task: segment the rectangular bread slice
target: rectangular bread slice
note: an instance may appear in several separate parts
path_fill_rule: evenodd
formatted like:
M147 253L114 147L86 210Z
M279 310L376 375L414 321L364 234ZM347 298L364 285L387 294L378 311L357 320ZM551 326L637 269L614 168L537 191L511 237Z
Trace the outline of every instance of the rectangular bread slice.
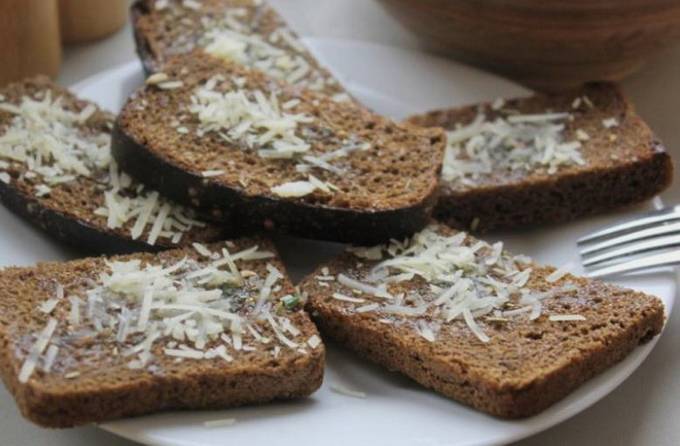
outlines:
M138 0L131 6L131 15L137 51L147 74L159 71L164 63L172 56L189 52L197 48L226 60L236 62L248 67L260 70L269 76L303 88L312 90L328 95L338 101L344 101L351 98L334 77L319 63L277 13L266 2L259 0L212 0L194 1L172 0Z
M437 218L451 225L464 229L486 230L495 228L516 229L536 224L560 222L647 200L667 188L672 180L673 169L670 156L616 85L608 83L587 85L579 91L552 96L539 95L432 112L410 118L409 122L417 125L442 127L448 130L448 144L442 175L443 182L440 200L435 211Z
M432 225L408 240L377 247L352 249L310 275L299 287L308 296L307 307L322 333L370 360L407 376L424 386L460 402L498 417L515 418L534 415L561 399L581 384L621 360L637 346L660 333L664 322L664 305L658 298L593 280L573 276L551 267L538 265L525 256L514 256L503 250L501 242L491 245L441 225Z
M322 384L324 349L315 327L310 321L270 242L260 239L243 239L149 254L91 258L63 263L43 263L31 268L12 267L0 271L0 373L23 415L40 426L67 427L173 409L213 409L308 396Z
M41 227L50 234L82 250L99 253L147 250L189 245L196 241L206 242L223 239L225 229L199 221L194 211L170 202L120 171L110 155L110 145L114 116L90 102L81 100L45 77L35 77L0 88L0 201L11 210Z
M237 64L227 64L200 51L170 59L162 72L149 78L145 87L135 92L125 105L116 122L112 145L113 156L124 171L179 202L198 208L218 219L253 230L264 229L341 242L372 243L409 235L425 226L435 202L445 137L440 129L427 129L394 123L350 102L338 103L322 95L292 87Z

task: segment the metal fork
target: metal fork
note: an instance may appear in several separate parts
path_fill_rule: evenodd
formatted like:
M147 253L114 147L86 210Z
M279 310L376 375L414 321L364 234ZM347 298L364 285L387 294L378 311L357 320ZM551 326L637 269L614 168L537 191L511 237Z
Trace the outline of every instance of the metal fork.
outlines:
M647 213L625 222L608 227L579 239L577 243L583 264L589 277L600 277L662 267L680 265L680 250L672 250L680 246L680 204Z

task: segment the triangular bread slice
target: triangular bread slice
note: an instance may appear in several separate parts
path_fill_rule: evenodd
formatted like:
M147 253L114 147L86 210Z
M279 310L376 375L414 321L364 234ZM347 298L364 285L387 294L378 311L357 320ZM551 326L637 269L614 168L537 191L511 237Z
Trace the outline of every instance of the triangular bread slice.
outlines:
M278 14L264 0L210 0L196 1L174 0L138 0L130 7L137 52L148 75L158 71L171 56L189 52L197 48L217 57L259 70L270 76L297 86L325 94L337 101L349 100L350 96L335 78L320 64Z
M201 221L192 210L168 201L119 170L110 154L110 142L114 116L88 101L81 100L43 76L7 85L0 90L0 201L11 210L41 227L51 235L82 250L90 252L124 252L186 246L196 241L205 242L223 239L224 229Z
M406 236L426 225L435 202L444 144L443 131L398 124L372 113L353 103L338 103L322 95L292 87L237 64L227 64L200 51L170 59L162 71L149 78L145 87L135 92L125 105L116 122L112 146L114 157L123 170L179 202L198 208L206 213L251 230L264 229L341 242L370 243Z
M672 180L673 168L670 156L644 121L636 114L632 105L615 83L590 84L578 91L551 96L539 95L432 112L410 118L409 122L417 125L442 127L448 130L448 145L443 168L441 197L435 212L438 219L462 229L482 230L495 228L520 229L535 224L560 222L647 200L667 188Z
M491 245L441 225L432 225L408 240L378 247L354 249L318 269L302 282L300 288L308 297L307 307L321 332L369 360L404 374L426 387L479 410L501 417L514 418L534 415L564 397L581 384L621 360L637 346L659 334L664 323L664 305L658 298L598 281L573 276L560 269L538 265L525 256L514 256L503 250L501 242Z
M46 427L67 427L173 409L214 409L307 396L320 386L323 374L324 347L270 242L259 239L240 240L166 251L156 254L142 253L125 256L91 258L62 263L44 263L28 268L11 267L0 271L0 373L23 415L32 421Z

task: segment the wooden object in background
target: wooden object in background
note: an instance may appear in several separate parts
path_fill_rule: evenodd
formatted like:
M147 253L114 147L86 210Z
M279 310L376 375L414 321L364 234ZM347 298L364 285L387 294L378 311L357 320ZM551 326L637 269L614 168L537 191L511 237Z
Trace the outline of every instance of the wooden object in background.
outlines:
M498 72L538 89L557 90L574 87L591 80L619 80L636 70L655 52L680 38L680 1L673 0L409 0L379 0L393 16L408 28L415 32L427 47L437 52L455 57Z
M121 28L127 19L128 0L59 0L62 41L67 44L85 42L101 38L114 32Z
M57 75L61 61L61 45L60 41L57 0L0 0L0 85L29 76L37 74L45 74L53 77Z

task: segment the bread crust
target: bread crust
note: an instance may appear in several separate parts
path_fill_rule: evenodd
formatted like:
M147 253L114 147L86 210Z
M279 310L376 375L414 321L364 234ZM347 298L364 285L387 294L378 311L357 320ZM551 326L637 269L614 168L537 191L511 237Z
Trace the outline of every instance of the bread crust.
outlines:
M97 188L97 183L93 178L79 177L64 185L55 185L50 196L38 197L34 194L32 184L23 177L26 169L15 165L7 168L12 176L10 183L0 182L0 202L11 211L40 228L50 235L62 242L70 245L82 252L102 254L117 254L141 251L154 251L188 245L194 242L209 242L223 239L227 236L237 236L236 231L225 226L207 225L201 229L197 227L185 233L178 244L173 244L170 239L162 237L157 239L154 245L147 244L144 236L136 240L131 239L129 226L121 228L109 228L106 223L106 218L98 217L93 213L98 203L104 204L104 191ZM1 91L7 99L16 101L24 95L33 95L39 92L50 92L54 98L60 97L67 107L81 109L91 102L79 99L67 90L55 84L48 77L38 76L5 86ZM97 108L92 123L88 122L87 127L104 132L110 132L110 125L114 120L112 115ZM9 124L8 114L1 112L0 129Z
M540 95L506 100L505 107L525 113L543 113L547 111L564 111L572 113L573 119L566 124L568 139L575 139L577 130L585 131L590 138L582 142L581 151L586 161L584 166L565 166L552 175L542 172L527 172L520 175L498 172L471 185L442 181L440 199L435 210L435 217L451 226L479 231L498 229L519 230L542 224L562 222L641 202L653 197L670 186L673 175L673 163L665 148L647 125L635 112L633 106L617 85L610 83L592 83L576 91L552 96ZM406 122L423 126L434 126L452 129L458 124L468 124L475 118L479 107L491 118L498 114L489 102L478 105L432 111L410 117ZM610 129L604 126L603 121L614 118L618 124ZM584 98L596 105L589 106ZM574 109L574 103L581 103Z
M637 347L660 332L664 323L664 314L662 309L647 314L608 344L588 352L577 360L534 381L517 385L500 383L485 379L475 379L467 376L465 363L455 367L450 363L429 354L418 346L411 344L394 332L369 323L362 319L344 314L332 306L321 303L317 300L311 300L308 308L317 326L324 336L353 351L362 357L381 366L409 377L423 386L466 405L498 417L512 419L528 417L539 413L563 398L584 383L622 360Z
M333 293L350 294L335 280L319 282L318 276L334 277L341 273L350 276L366 274L378 263L346 253L319 268L302 281L299 287L309 295L307 308L323 336L390 370L406 375L423 386L476 409L503 418L520 418L534 415L556 403L585 382L622 360L639 345L648 341L661 332L665 319L663 303L656 297L610 285L600 281L567 275L555 282L547 280L556 268L530 264L532 271L527 287L537 292L556 292L555 296L542 301L543 313L537 320L529 320L526 315L497 322L480 315L477 322L490 338L488 343L481 342L461 319L446 322L425 318L440 327L436 339L432 342L424 338L415 328L414 318L395 316L377 311L357 312L351 303L333 298ZM429 289L429 285L416 276L415 281L400 282L398 287L399 294L418 295L420 289ZM583 316L584 320L575 322L554 322L549 319L549 314L575 314ZM576 294L561 296L560 289L568 284ZM475 240L468 238L473 246Z
M130 5L129 13L132 25L133 35L135 43L135 49L142 65L145 76L149 76L158 70L156 58L151 48L150 42L146 35L140 26L140 20L149 13L148 6L144 0L137 0Z
M288 233L307 238L362 244L371 244L383 242L392 238L403 238L422 228L429 222L431 213L437 201L437 188L434 180L429 194L417 205L389 210L356 210L330 207L262 196L249 196L234 188L207 181L202 177L183 170L138 142L116 125L112 135L112 152L122 169L174 200L197 208L240 233L249 233L259 231Z
M84 277L93 277L105 267L107 261L124 261L136 259L146 262L166 261L174 263L186 257L201 259L192 248L165 251L156 254L144 253L122 256L82 259L64 263L48 262L32 267L10 267L0 272L0 376L26 418L44 427L63 428L168 410L220 409L270 401L306 397L319 388L322 382L325 352L323 344L303 352L282 347L280 354L273 356L264 344L254 344L255 351L232 352L235 360L227 362L220 358L177 362L162 353L163 345L154 346L155 358L154 367L133 370L126 365L130 357L108 355L95 360L88 360L87 354L68 370L82 372L76 379L67 379L62 370L45 373L39 368L26 383L19 382L18 377L23 361L18 359L17 352L26 349L26 336L41 330L48 316L36 311L37 306L53 295L54 282L63 283L68 294L70 284L78 283ZM292 324L300 330L302 339L307 339L318 332L306 313L299 309L286 314ZM272 243L260 238L235 240L233 249L244 249L256 245L265 250L276 252ZM247 262L248 268L265 271L265 264L270 263L285 274L285 269L278 259L268 259L264 261ZM293 293L293 286L287 280L282 283L277 296ZM63 361L71 361L69 346L60 346L67 356ZM224 244L218 243L208 249L220 249ZM95 347L87 353L99 351Z
M265 230L292 234L304 237L361 244L370 244L407 236L427 225L436 201L444 144L443 132L438 129L425 129L395 124L353 104L338 104L324 96L279 83L258 72L235 64L227 65L222 61L199 51L171 59L164 67L165 74L183 81L183 87L170 91L160 91L149 85L135 93L124 107L115 124L112 135L112 154L122 170L178 202L185 203L218 221L245 231ZM371 149L357 152L342 159L351 165L345 174L337 175L321 170L314 172L320 179L335 183L343 191L330 193L315 192L299 198L281 198L272 192L272 186L307 177L295 170L296 160L265 160L252 150L242 150L238 143L225 142L211 133L196 137L193 129L181 135L161 117L169 106L179 115L195 88L217 73L249 79L251 87L265 92L280 91L281 98L294 97L300 101L300 108L311 116L318 115L321 131L326 131L329 122L342 133L366 141ZM323 135L312 141L320 151L333 149L338 142L329 142L329 136ZM216 178L203 178L202 171L218 170L224 173ZM182 125L197 129L198 124L192 117ZM243 182L241 174L252 176L252 181ZM182 70L188 64L194 68L189 74Z

